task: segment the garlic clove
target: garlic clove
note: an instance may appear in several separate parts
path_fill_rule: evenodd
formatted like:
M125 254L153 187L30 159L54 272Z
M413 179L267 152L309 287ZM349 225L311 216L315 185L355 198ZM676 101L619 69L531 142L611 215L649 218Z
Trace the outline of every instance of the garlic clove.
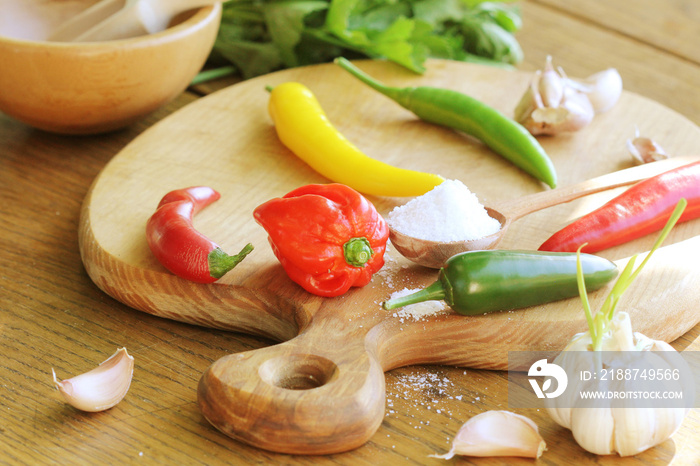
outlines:
M612 436L614 443L614 451L623 457L636 455L661 443L672 436L682 423L685 416L685 410L681 408L670 409L658 408L642 408L633 406L626 408L615 408L611 409L614 420L614 432Z
M585 408L572 408L570 416L571 421L571 425L564 427L569 427L575 440L584 450L599 455L611 455L614 451L614 433L615 427L614 420L610 406L610 400L602 399L593 402L589 402ZM607 390L607 381L599 381L593 388L602 392Z
M514 119L522 124L527 120L535 109L544 107L537 88L537 84L541 78L541 70L536 70L533 80L528 87L518 103L514 111Z
M569 84L583 92L585 92L593 107L595 113L602 113L612 108L617 102L622 94L623 86L622 79L618 71L614 68L611 68L598 72L582 80L577 80L571 79Z
M613 435L614 449L620 456L631 456L642 452L664 441L672 435L682 423L687 410L681 407L675 408L660 406L640 407L636 400L624 398L617 401L611 410L614 421L614 431ZM682 367L669 365L669 361L664 357L664 353L671 352L654 353L638 351L627 352L629 361L616 360L614 365L610 366L613 370L634 367L646 373L654 373L667 370L671 367L683 372ZM685 377L681 377L677 380L672 379L655 382L654 387L662 391L692 393L695 388L686 386L684 382ZM640 388L639 381L634 381L621 379L613 381L611 388L615 392L622 393ZM688 381L693 379L692 372L687 365ZM689 402L688 409L693 404ZM676 360L675 365L680 361Z
M134 358L128 354L126 348L120 348L111 356L97 367L90 371L66 380L59 381L54 370L52 369L54 384L67 403L80 410L90 412L102 411L113 407L123 399L129 389L133 374Z
M481 457L504 456L511 456L539 458L546 449L546 445L539 433L537 425L530 419L524 416L507 411L497 411L493 410L481 413L468 420L460 429L454 438L451 450L445 455L430 455L430 457L445 459L449 459L456 455Z
M556 99L554 95L556 91L555 89L548 90L546 85L542 84L544 80L542 70L538 70L534 73L533 78L525 92L516 106L514 113L514 119L519 122L522 123L528 119L534 111L538 109L555 108L559 106L561 98ZM543 99L543 93L548 95ZM549 105L545 105L545 98L548 104Z
M633 362L627 364L648 373L662 372L672 368L681 375L676 379L665 380L660 386L658 381L653 387L670 392L680 392L691 397L685 399L685 407L666 407L662 406L646 407L639 407L633 399L619 401L620 406L612 409L615 427L614 438L616 452L621 456L630 456L638 454L663 442L674 434L680 427L685 417L692 407L695 390L693 371L686 361L679 357L675 349L665 342L652 339L638 332L634 332L635 343L639 351L629 352L637 357ZM619 381L621 387L617 387L616 391L630 391L638 388L635 382Z
M565 91L562 106L568 110L567 126L566 130L571 131L575 131L588 125L593 120L595 112L589 100L586 95L579 92L572 88L567 87Z
M546 59L545 67L542 71L538 81L538 88L541 101L543 106L555 108L559 106L564 98L565 86L565 80L554 68L552 64L552 58L548 55Z
M627 148L635 162L639 165L669 158L669 157L661 146L650 138L641 137L637 134L635 138L627 140Z
M550 107L536 108L525 120L520 122L532 135L555 135L561 132L574 132L579 130L588 125L593 119L595 113L586 95L579 92L572 88L566 88L560 106L555 108Z

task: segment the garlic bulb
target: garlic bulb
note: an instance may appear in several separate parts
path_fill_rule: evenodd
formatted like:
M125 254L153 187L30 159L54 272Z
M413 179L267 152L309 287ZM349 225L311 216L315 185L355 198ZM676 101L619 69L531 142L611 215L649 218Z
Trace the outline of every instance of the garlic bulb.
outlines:
M576 87L572 86L562 70L554 71L551 56L548 56L543 70L537 70L533 80L516 107L514 115L515 120L519 122L533 135L553 135L562 132L571 132L579 130L589 124L593 119L595 112L587 95Z
M134 360L127 352L126 348L120 348L112 356L90 371L66 380L58 381L55 372L52 368L54 384L67 403L82 411L95 412L106 410L114 406L122 400L128 391L133 376Z
M560 425L570 429L577 443L589 452L601 455L617 453L621 456L631 456L646 450L668 439L680 426L690 408L648 407L634 406L633 400L625 407L620 407L617 399L597 399L593 408L590 400L574 398L577 394L599 392L631 393L639 390L639 380L600 380L599 376L597 380L579 381L576 387L569 386L569 397L545 398L545 406L552 419ZM677 358L664 358L663 352L676 352L671 346L664 342L652 340L637 332L633 332L629 316L626 312L620 312L615 315L602 342L601 368L608 373L633 367L639 371L667 373L679 369ZM590 333L586 332L577 335L553 362L572 373L591 371L590 359L581 357L576 353L588 351L593 344ZM694 392L687 385L689 379L684 378L675 384L671 381L666 384L668 389L688 393ZM630 361L628 352L634 351L648 353Z
M445 455L430 455L430 457L445 459L450 459L455 455L482 457L501 456L511 456L539 458L546 449L546 445L539 433L537 425L530 419L518 414L506 411L486 411L471 418L462 426L454 438L451 450Z
M683 405L661 403L654 397L654 404L640 403L647 380L654 380L654 389L661 387L666 391L692 396L694 392L692 371L672 347L664 342L653 340L633 331L628 312L614 312L621 296L668 234L680 217L687 204L684 198L678 204L666 226L640 266L634 271L636 255L630 259L600 310L592 316L581 272L578 277L581 297L589 327L588 331L576 335L553 362L570 374L579 375L586 373L596 376L569 378L564 395L544 399L546 410L555 422L571 430L576 442L589 452L601 455L617 453L621 456L635 455L668 439L678 428L689 411L693 400L683 400ZM680 374L676 377L653 378L639 374Z

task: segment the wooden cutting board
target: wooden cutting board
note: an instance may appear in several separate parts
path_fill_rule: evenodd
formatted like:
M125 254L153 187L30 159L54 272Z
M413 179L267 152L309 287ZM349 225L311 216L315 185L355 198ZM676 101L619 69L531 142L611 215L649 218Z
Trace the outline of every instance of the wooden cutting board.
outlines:
M253 221L252 210L261 203L309 183L328 183L279 143L267 111L267 86L297 80L313 90L333 124L368 155L398 166L432 172L464 182L486 204L501 202L548 189L465 135L418 121L412 114L362 84L336 66L329 64L283 71L246 81L198 100L152 127L117 154L95 181L83 204L79 239L83 262L92 280L108 294L127 305L158 316L199 325L261 335L284 343L220 359L203 375L199 390L199 404L206 418L226 434L250 444L275 451L311 454L345 451L363 444L376 431L384 415L384 371L409 364L446 364L489 369L506 369L508 351L555 350L587 326L577 298L528 309L473 317L459 316L448 310L422 319L399 312L382 310L380 303L395 291L424 287L436 279L437 271L413 265L389 247L386 264L369 285L330 300L309 294L290 281L272 253L265 231ZM653 138L674 155L698 154L700 129L682 116L646 98L625 92L616 106L579 133L539 138L558 170L560 187L633 166L624 143L638 128L641 134ZM631 314L634 329L654 338L673 341L700 321L699 220L679 225L627 293L620 307ZM215 284L203 285L184 281L168 273L151 255L144 236L145 224L163 195L172 189L205 184L219 191L223 197L196 216L195 227L233 254L250 241L256 248L237 268ZM434 59L425 75L418 76L388 62L362 61L357 64L372 75L392 85L428 85L451 88L475 97L510 115L531 78L528 73ZM619 188L532 214L514 223L499 247L512 249L534 249L554 231L620 192ZM655 238L649 237L600 253L623 266L631 254L647 251ZM409 199L369 197L383 215ZM592 294L593 305L600 305L608 288Z

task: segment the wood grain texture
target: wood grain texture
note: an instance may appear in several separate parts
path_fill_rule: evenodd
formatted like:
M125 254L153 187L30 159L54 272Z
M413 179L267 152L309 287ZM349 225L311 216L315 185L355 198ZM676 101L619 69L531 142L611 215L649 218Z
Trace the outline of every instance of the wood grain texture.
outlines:
M246 332L286 342L259 353L221 359L204 374L198 396L204 414L216 427L236 438L267 449L290 453L332 453L355 448L373 435L381 419L384 391L381 371L410 364L430 363L505 370L509 350L557 350L586 325L577 298L525 310L471 318L448 312L425 323L399 326L394 313L381 310L379 304L400 288L420 288L437 280L436 272L411 265L392 250L383 269L368 286L331 300L310 295L288 279L266 243L266 233L252 220L254 207L304 184L325 181L280 144L267 114L265 85L301 81L315 93L337 127L368 154L393 164L458 178L482 199L492 202L511 200L543 190L539 184L477 143L455 132L425 124L383 97L366 88L332 64L284 71L242 83L208 96L159 123L127 146L100 174L84 202L79 241L86 270L100 288L123 303L151 314L200 325ZM151 257L145 242L144 225L160 199L167 191L193 185L208 185L222 192L222 199L197 217L197 227L229 251L251 241L257 249L230 274L212 286L192 283L170 275ZM624 148L628 128L636 123L683 130L669 142L674 153L692 153L700 141L700 130L685 118L647 99L626 93L619 104L579 134L540 139L558 169L560 182L565 185L633 165ZM689 255L700 256L697 221L680 227L632 289L624 308L631 312L636 330L670 342L691 329L700 318L692 304L700 299L700 275L682 259ZM507 112L527 85L530 74L435 60L424 77L415 77L388 63L364 61L359 64L377 78L395 85L431 85L459 89ZM614 190L533 214L512 225L500 247L520 249L535 248L562 224L600 205ZM277 368L267 380L260 372L277 358L295 368L294 358L302 358L295 377L317 377L315 359L325 360L337 380L326 378L311 390L295 390L275 384ZM623 265L632 254L647 250L653 238L645 238L603 254ZM373 201L382 214L406 200L373 197ZM608 287L592 295L599 305Z
M472 416L491 409L510 409L535 420L549 448L539 461L498 458L462 458L451 460L456 464L485 465L696 465L700 457L700 411L694 408L671 439L633 458L599 457L581 450L569 432L555 424L542 409L512 409L508 402L508 373L441 365L400 366L385 373L385 414L377 432L362 447L343 453L320 456L278 454L250 446L220 433L202 416L196 401L197 384L206 368L224 356L268 347L274 342L265 338L182 323L135 310L111 298L95 286L84 270L78 250L77 230L82 203L95 176L127 144L164 117L204 95L227 86L232 81L223 80L195 87L196 93L184 93L176 101L128 129L98 137L62 137L35 131L0 113L0 294L0 463L13 465L86 464L180 464L195 465L264 464L307 465L443 465L447 463L427 455L445 452L459 427ZM525 21L518 38L525 50L525 62L518 67L529 72L541 66L548 52L573 75L584 76L607 66L616 66L625 78L625 89L655 100L700 124L700 111L696 86L700 79L700 65L601 24L606 14L585 17L528 0L521 3ZM51 367L63 378L88 370L125 344L136 359L134 381L125 399L111 411L87 416L63 405L51 382ZM402 331L403 340L385 338L386 367L397 367L405 358L393 343L406 344L405 353L412 353L419 341ZM638 29L653 34L655 17L662 17L681 5L677 2L651 2ZM677 350L700 351L700 324L671 343ZM627 0L608 0L599 5L618 11L631 7ZM650 134L663 144L678 133ZM624 129L625 138L634 130Z
M700 33L700 4L693 0L666 0L660 3L654 0L636 0L632 3L623 1L591 0L584 2L572 2L564 0L534 0L534 2L549 6L573 16L597 23L600 27L614 31L664 51L671 55L680 57L696 63L700 62L700 51L696 46Z

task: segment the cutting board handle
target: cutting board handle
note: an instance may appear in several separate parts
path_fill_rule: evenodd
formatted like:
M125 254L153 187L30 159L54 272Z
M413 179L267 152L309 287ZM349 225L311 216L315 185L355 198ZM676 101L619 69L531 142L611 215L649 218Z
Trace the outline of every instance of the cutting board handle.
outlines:
M360 326L349 324L348 315L339 311L332 300L318 309L301 327L296 337L274 346L226 356L213 363L205 372L199 382L198 401L201 412L210 423L226 435L258 448L289 454L333 454L359 447L371 438L383 420L385 404L385 387L384 368L397 366L386 359L390 353L383 351L381 357L377 355L377 339L381 332L376 332L369 336L368 331L382 318L370 319ZM624 186L693 161L696 158L679 157L632 168L573 185L509 201L502 208L516 219L525 212L533 211L617 186Z
M247 444L273 451L292 454L332 454L360 447L376 432L384 417L385 392L384 372L376 357L365 349L364 338L349 338L332 334L334 329L320 328L302 334L293 339L278 345L223 357L210 366L200 380L198 391L198 404L203 414L211 424L224 433Z

